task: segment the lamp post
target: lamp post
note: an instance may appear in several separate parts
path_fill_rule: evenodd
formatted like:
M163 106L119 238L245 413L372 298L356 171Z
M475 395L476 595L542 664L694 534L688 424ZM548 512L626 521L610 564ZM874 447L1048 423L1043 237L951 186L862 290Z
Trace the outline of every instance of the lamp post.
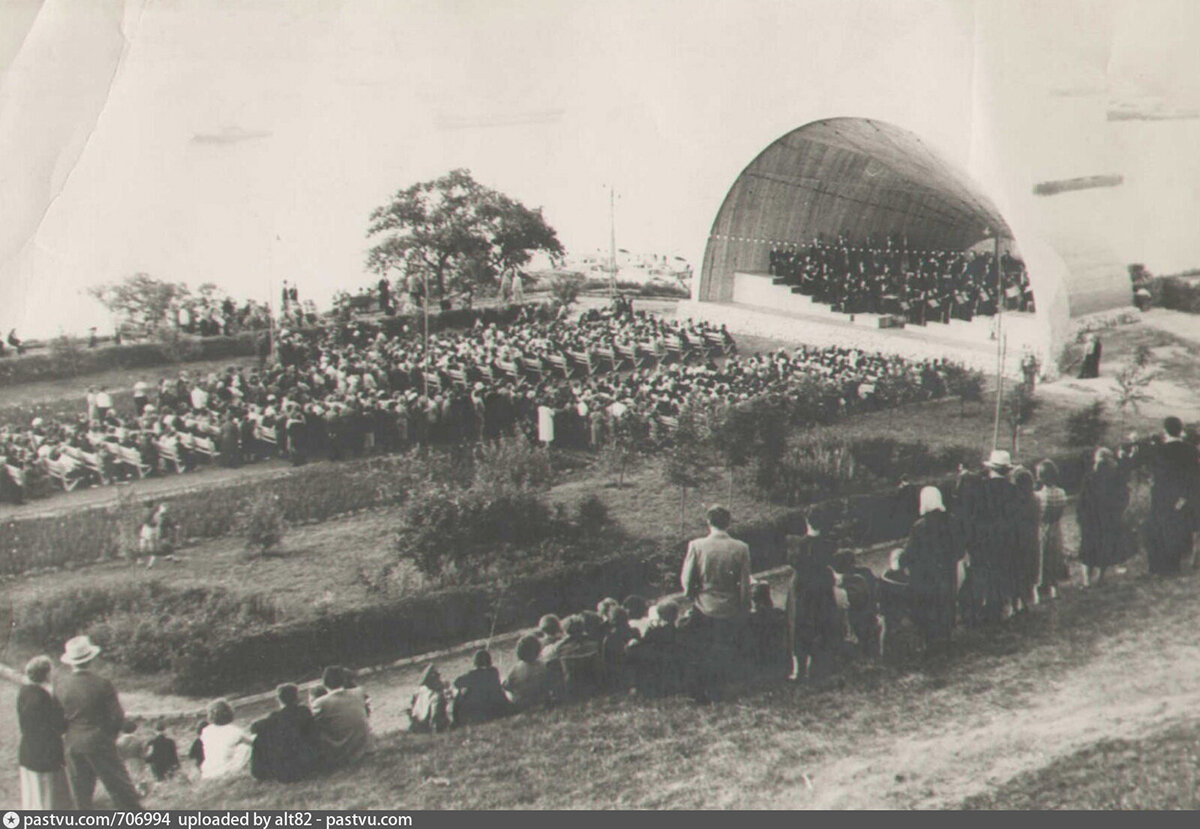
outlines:
M999 246L1000 236L999 231L992 231L989 227L985 232L985 238L990 236L994 242L994 264L996 271L996 327L995 334L997 342L996 395L992 449L995 450L998 444L1000 417L1002 404L1004 383L1003 370L1005 339L1003 332L1003 314L1004 298L999 256Z

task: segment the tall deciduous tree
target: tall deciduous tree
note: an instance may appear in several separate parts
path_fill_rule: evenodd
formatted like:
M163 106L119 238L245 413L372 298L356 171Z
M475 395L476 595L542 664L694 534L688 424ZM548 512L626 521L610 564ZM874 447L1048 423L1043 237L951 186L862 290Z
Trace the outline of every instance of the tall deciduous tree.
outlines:
M456 169L437 179L419 183L397 192L389 202L371 212L367 236L376 241L368 254L367 267L382 275L394 270L407 274L417 273L431 280L437 292L444 297L448 282L465 279L485 284L494 282L503 271L524 267L539 250L557 259L564 253L555 231L546 222L540 210L529 209L509 196L477 183L466 169Z
M88 292L115 315L126 321L153 331L168 323L168 314L174 307L189 296L189 289L182 283L172 283L155 279L148 274L139 272L122 281L89 288Z

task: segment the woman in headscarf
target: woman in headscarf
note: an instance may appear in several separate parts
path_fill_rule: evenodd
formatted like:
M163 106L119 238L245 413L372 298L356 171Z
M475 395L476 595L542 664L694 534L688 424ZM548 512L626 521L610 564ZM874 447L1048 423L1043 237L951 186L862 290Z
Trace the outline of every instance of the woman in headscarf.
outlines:
M1040 589L1043 597L1052 599L1057 598L1057 583L1068 579L1069 575L1066 567L1063 545L1062 520L1067 502L1066 494L1058 484L1058 468L1049 458L1039 463L1036 468L1038 487L1035 493L1040 506Z
M1017 467L1013 473L1012 478L1016 493L1013 506L1013 536L1016 544L1011 559L1011 581L1013 593L1011 599L1014 613L1024 611L1037 602L1037 588L1040 578L1040 506L1035 493L1035 482L1032 473L1024 467Z
M949 642L954 621L958 561L963 557L963 543L956 524L945 510L941 492L937 487L927 486L919 491L919 517L912 527L899 562L900 567L908 571L912 603L912 613L924 639L927 650L943 646Z
M1130 499L1126 478L1112 451L1105 447L1099 447L1094 454L1092 469L1084 476L1079 496L1077 514L1081 536L1079 556L1084 568L1084 586L1101 581L1107 568L1125 561L1128 557L1128 542L1123 515Z

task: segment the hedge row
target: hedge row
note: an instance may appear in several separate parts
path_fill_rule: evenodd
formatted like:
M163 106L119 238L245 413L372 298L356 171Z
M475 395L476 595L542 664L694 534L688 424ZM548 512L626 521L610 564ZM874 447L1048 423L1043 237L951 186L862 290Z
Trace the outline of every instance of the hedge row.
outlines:
M318 522L362 509L401 502L407 490L408 455L394 455L357 463L313 466L288 471L266 481L260 478L223 485L197 487L158 500L169 502L183 538L212 538L231 534L243 504L266 485L279 497L287 521L294 523ZM116 488L117 498L110 504L62 514L13 519L0 524L0 575L7 576L49 568L73 567L129 554L133 546L136 531L150 498L122 497L131 490Z
M93 349L75 348L70 351L51 349L44 353L26 355L21 357L0 359L0 387L47 380L54 380L115 370L160 366L186 361L214 360L258 355L265 348L266 332L244 332L232 337L183 338L175 345L152 342L103 346Z
M531 626L545 612L565 614L596 604L602 597L657 593L661 585L660 569L643 555L629 554L596 561L563 566L501 588L493 584L451 589L363 608L328 613L317 619L285 623L189 649L185 657L175 660L170 674L173 692L198 695L267 688L278 682L316 674L326 665L335 663L359 666L377 664L488 636L499 613L499 630ZM248 677L247 666L254 666Z

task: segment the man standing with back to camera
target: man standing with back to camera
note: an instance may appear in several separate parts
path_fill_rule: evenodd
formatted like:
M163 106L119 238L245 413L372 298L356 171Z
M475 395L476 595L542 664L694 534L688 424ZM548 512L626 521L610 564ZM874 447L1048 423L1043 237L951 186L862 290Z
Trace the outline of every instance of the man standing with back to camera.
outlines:
M748 545L730 536L731 513L722 506L713 506L706 511L709 535L690 542L682 569L681 582L687 597L695 603L688 633L696 649L693 661L692 695L699 702L715 701L721 687L728 679L739 657L738 644L746 621L750 597L750 558Z

